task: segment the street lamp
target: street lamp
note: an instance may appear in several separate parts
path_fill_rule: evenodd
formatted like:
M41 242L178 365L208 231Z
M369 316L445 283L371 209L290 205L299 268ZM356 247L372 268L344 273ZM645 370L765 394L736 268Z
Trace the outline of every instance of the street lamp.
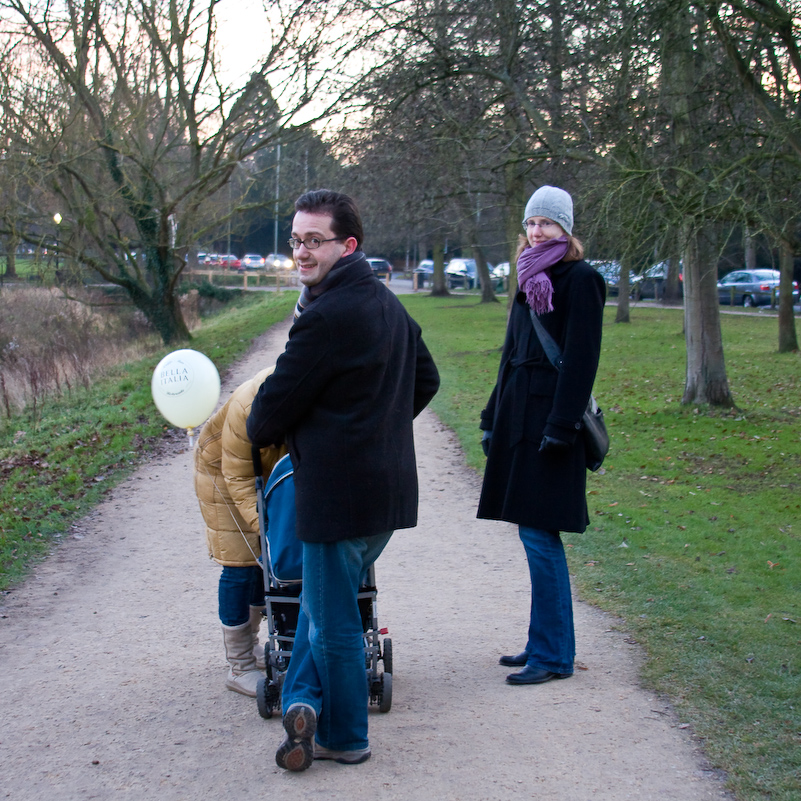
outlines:
M60 213L56 212L53 216L53 219L56 224L56 259L55 264L56 276L58 279L59 261L59 227L63 219Z
M277 143L276 160L276 178L275 193L274 216L274 253L278 254L279 205L280 191L280 173L281 151L281 143Z

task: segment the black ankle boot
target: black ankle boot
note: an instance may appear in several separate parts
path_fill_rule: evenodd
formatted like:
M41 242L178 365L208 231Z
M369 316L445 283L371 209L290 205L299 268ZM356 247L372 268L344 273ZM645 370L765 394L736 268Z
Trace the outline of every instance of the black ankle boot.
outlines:
M508 655L501 656L499 660L499 664L509 667L520 667L526 664L528 657L528 653L524 651L514 656Z
M526 666L520 672L508 675L506 679L507 683L516 685L544 683L553 679L564 679L568 678L573 674L562 674L549 671L545 669Z

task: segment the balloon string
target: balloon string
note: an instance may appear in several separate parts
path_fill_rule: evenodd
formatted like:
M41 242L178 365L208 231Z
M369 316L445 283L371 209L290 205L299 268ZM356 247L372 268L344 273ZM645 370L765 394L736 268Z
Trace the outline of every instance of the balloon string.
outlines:
M254 559L262 570L264 569L262 562L259 560L259 556L255 554L247 538L239 524L233 511L228 501L217 485L216 478L209 472L207 467L203 466L206 473L211 480L215 490L218 492L222 500L225 504L231 517L248 549L251 553Z

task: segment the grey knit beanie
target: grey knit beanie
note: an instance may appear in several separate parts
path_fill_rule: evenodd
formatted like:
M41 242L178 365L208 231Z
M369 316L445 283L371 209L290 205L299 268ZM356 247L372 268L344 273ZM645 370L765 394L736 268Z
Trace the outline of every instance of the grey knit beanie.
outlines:
M560 188L544 185L535 191L526 204L523 222L534 216L541 216L557 222L568 234L572 234L573 220L573 203L570 194Z

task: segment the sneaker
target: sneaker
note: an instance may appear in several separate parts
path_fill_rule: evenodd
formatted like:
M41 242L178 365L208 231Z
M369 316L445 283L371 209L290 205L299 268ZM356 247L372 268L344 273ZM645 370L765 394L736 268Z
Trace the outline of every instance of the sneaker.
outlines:
M313 740L317 725L317 716L315 711L309 704L297 703L289 707L283 717L283 724L287 736L276 752L276 762L279 767L295 772L300 772L311 766L314 756Z
M313 759L328 760L332 760L341 764L360 764L368 760L371 756L371 751L369 747L362 749L343 751L339 751L330 749L321 745L315 741Z

